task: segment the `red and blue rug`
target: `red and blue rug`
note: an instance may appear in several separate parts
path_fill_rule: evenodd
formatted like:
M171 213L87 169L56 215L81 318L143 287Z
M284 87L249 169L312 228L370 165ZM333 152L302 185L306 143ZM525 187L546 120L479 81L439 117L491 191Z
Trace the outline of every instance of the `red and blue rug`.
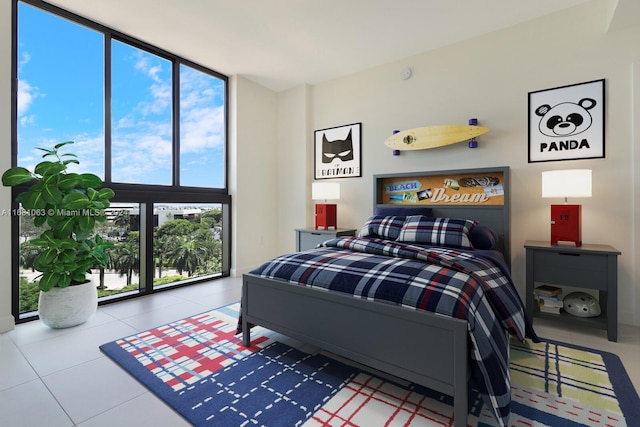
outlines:
M101 350L195 426L449 426L453 424L451 398L416 385L368 371L363 367L332 358L264 328L254 327L252 346L245 349L239 336L235 336L239 304L234 304L102 345ZM511 350L512 410L510 424L514 426L630 426L640 419L640 400L618 357L612 354L550 341L539 343L513 344ZM496 425L492 415L479 398L471 392L469 426L487 427Z

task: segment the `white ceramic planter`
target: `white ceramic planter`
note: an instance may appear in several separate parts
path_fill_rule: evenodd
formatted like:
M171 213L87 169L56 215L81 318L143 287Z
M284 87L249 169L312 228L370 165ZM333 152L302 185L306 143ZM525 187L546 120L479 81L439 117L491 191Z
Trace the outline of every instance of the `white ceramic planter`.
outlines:
M92 280L84 284L65 287L67 288L53 288L46 292L40 292L38 309L40 319L43 323L52 328L66 328L75 326L86 322L95 312L97 308L97 291L95 283Z

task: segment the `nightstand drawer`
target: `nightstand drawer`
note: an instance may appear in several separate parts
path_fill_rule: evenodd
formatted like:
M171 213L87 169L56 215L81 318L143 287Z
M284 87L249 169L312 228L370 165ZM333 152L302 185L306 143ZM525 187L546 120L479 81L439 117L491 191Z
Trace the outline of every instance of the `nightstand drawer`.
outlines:
M319 244L334 238L346 236L355 236L357 231L354 229L333 229L329 230L319 229L296 229L296 251L299 251L313 249Z
M300 248L315 248L319 244L325 241L335 237L334 235L329 235L325 233L313 232L301 232L299 235L299 244Z
M535 251L534 274L537 281L562 285L594 289L606 289L608 276L607 265L607 257L585 253L565 252L560 250L555 252L539 251Z

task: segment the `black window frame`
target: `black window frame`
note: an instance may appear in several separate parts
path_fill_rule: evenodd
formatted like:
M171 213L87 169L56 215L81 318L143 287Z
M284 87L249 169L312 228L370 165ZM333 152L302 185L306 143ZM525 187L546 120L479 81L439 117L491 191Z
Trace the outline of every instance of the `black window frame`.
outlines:
M229 77L225 75L145 42L63 9L40 0L12 0L12 19L11 76L12 82L11 105L11 166L17 166L18 142L17 110L18 76L18 4L24 3L104 34L104 88L105 92L104 105L104 179L105 185L113 189L115 193L114 202L139 203L141 210L141 232L144 226L146 231L141 234L141 259L153 260L153 205L160 203L218 204L222 206L222 271L220 275L185 280L172 287L153 288L153 262L141 262L141 289L134 295L126 295L100 300L100 305L137 297L173 288L230 276L231 261L231 197L228 190L229 176ZM172 166L172 185L127 184L112 181L111 132L112 123L111 110L111 44L113 39L158 56L171 62L172 66L172 115L173 119L172 138L173 161ZM224 81L224 188L180 186L180 68L182 64ZM12 285L12 314L17 324L36 319L37 314L27 315L19 313L19 219L14 216L11 223ZM16 209L15 196L26 188L20 186L12 188L12 209Z

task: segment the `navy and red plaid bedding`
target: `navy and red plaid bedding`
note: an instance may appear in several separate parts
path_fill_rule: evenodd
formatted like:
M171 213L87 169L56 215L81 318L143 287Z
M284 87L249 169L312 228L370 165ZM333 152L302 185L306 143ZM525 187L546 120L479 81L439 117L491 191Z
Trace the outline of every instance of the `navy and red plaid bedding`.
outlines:
M509 368L508 333L522 341L530 329L525 320L524 308L510 277L501 265L486 257L475 256L474 252L440 247L424 247L374 238L349 237L329 240L316 249L280 256L266 263L251 273L267 278L284 280L294 284L309 286L352 295L360 298L391 303L422 311L427 311L467 320L471 347L471 370L474 383L501 425L506 425L509 417L511 396Z

